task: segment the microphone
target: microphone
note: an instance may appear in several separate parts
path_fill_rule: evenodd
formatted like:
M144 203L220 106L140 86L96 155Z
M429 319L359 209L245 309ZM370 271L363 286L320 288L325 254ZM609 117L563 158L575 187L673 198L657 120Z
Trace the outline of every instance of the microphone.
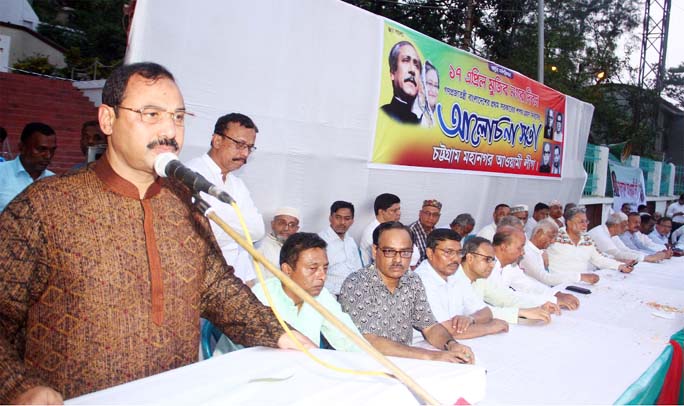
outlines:
M200 174L188 168L180 162L177 156L170 152L165 152L158 155L155 160L154 167L156 173L162 177L172 177L180 181L195 192L204 192L227 204L231 204L234 200L228 193L218 188L204 177Z

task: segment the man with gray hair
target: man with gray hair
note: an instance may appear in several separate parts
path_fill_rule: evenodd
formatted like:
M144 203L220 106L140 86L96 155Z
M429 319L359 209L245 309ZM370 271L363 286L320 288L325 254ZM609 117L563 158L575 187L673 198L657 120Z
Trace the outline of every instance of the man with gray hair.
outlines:
M524 256L519 265L527 275L548 286L555 286L561 284L583 282L593 284L599 280L599 276L594 273L557 273L553 274L547 271L549 264L549 259L545 250L556 240L559 230L555 221L549 218L546 218L539 221L532 231L532 235L526 242Z
M507 226L517 228L524 230L524 225L525 225L523 221L517 217L512 215L508 215L501 218L497 224L496 232L497 230L497 233L499 229Z
M463 239L463 243L465 243L465 240L470 238L472 236L470 234L474 228L475 224L475 220L470 213L463 213L456 216L449 226L451 230L457 233Z
M614 269L628 274L634 267L609 258L605 257L598 252L592 238L587 233L588 222L585 207L578 206L567 209L564 214L565 227L560 228L556 240L547 250L549 261L549 272L553 274L570 274L576 276L587 271L592 265L599 269Z
M623 212L616 212L611 214L603 225L599 225L590 230L588 234L594 241L596 247L600 252L620 261L630 264L640 261L656 262L666 257L660 253L650 255L628 248L622 241L619 236L627 230L628 217Z

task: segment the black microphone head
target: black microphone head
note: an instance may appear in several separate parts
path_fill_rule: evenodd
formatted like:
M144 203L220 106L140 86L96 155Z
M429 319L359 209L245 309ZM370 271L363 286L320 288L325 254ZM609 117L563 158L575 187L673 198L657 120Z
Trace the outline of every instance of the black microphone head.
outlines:
M175 161L179 161L178 157L173 153L169 152L165 152L158 155L155 160L154 167L156 173L161 177L167 177L168 175L166 171L168 164L175 160Z

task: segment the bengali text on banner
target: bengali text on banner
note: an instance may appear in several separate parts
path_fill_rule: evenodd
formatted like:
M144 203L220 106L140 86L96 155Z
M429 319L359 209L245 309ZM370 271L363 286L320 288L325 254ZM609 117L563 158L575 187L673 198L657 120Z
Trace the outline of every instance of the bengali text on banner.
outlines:
M405 27L387 21L385 25L379 109L371 163L381 166L401 166L450 170L464 170L502 174L560 178L561 174L566 117L565 112L566 99L564 95L518 73L437 41Z

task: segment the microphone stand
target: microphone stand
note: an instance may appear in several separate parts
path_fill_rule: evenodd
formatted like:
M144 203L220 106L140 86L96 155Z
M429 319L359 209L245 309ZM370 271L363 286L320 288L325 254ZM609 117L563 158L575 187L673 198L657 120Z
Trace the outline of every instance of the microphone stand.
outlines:
M317 301L279 269L273 265L238 233L233 229L214 212L210 210L211 206L195 193L195 205L204 215L218 225L256 260L262 264L289 289L311 306L359 347L392 372L395 377L399 380L416 396L426 404L438 405L441 404L408 375L365 340L353 332Z

